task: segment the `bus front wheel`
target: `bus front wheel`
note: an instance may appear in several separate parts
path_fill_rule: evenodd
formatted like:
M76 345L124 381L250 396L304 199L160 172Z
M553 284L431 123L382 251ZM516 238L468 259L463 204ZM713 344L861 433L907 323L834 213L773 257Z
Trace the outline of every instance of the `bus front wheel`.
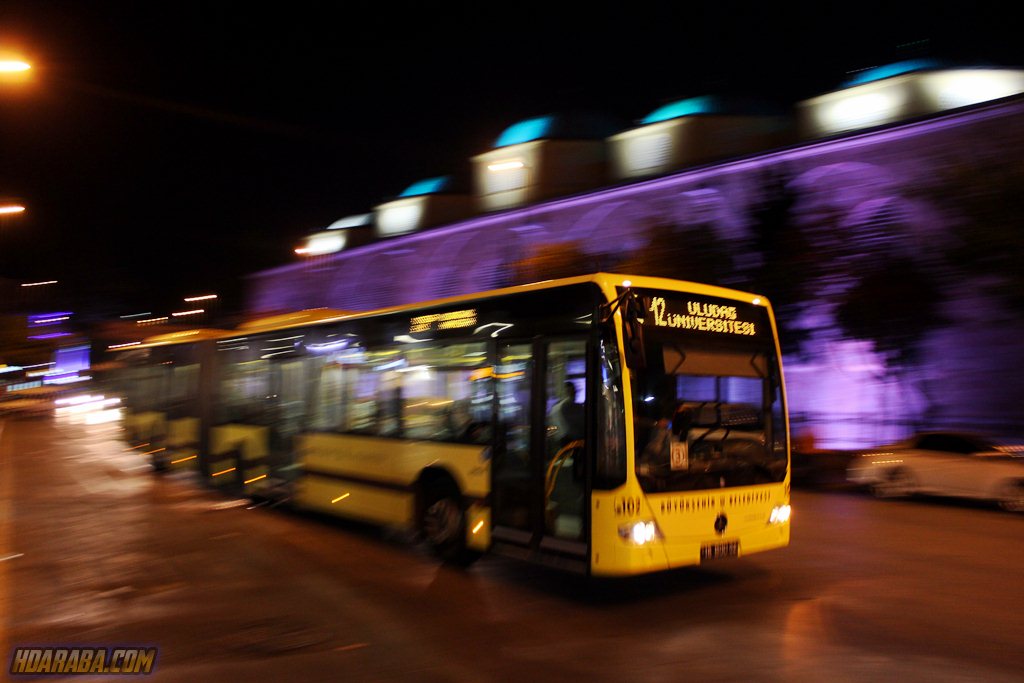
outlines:
M462 498L454 484L442 482L434 482L425 492L421 526L427 541L435 555L448 564L467 566L479 557L479 553L466 547L466 524L465 507Z

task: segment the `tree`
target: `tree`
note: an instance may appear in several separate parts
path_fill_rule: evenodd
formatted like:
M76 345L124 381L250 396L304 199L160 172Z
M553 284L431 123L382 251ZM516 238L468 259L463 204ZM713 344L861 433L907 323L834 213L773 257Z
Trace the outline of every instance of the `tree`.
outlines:
M808 243L807 238L793 220L793 208L797 200L789 173L771 170L762 179L760 199L754 205L750 216L754 250L760 255L760 266L749 275L747 287L766 295L772 303L779 327L781 346L788 351L798 352L810 334L795 325L802 306L811 295L810 281L821 264Z
M724 285L736 274L730 246L718 239L713 228L707 225L693 225L681 227L669 222L653 224L647 232L652 236L646 246L613 268L618 272L691 281L712 284Z
M933 182L919 189L918 194L940 207L953 222L954 245L947 255L951 265L983 278L987 290L1009 306L1016 314L1024 314L1024 269L1020 266L1024 258L1024 165L1013 151L1002 152L994 156L960 158L941 164L934 175ZM1005 142L1005 150L1019 150L1023 140Z
M848 292L837 308L836 314L838 322L848 337L873 341L876 351L885 355L890 369L894 366L905 367L916 360L920 343L926 334L944 323L940 310L942 293L935 276L907 258L890 259L862 277Z
M513 284L522 284L544 280L577 276L601 270L603 265L600 259L586 255L577 243L573 242L538 245L532 249L527 257L515 262L511 266Z

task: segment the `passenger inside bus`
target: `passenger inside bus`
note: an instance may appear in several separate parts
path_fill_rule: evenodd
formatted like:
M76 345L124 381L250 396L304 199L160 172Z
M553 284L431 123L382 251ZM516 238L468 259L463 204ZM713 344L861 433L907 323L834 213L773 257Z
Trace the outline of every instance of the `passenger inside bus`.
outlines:
M564 384L564 397L551 408L549 419L549 423L554 429L552 435L560 447L572 441L584 438L584 404L576 402L577 391L574 383L567 380Z
M662 398L658 403L658 419L645 418L638 415L636 419L637 430L646 430L647 436L643 441L645 445L637 457L637 469L641 474L669 464L670 458L673 422L679 402L673 396Z

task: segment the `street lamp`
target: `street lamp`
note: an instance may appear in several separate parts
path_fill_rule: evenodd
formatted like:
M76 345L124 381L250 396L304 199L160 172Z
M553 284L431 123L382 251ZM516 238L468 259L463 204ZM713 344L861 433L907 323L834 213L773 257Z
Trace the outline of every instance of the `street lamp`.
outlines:
M31 65L27 62L21 59L8 57L0 51L0 84L9 83L21 83L29 81L31 77Z
M18 214L23 213L26 209L23 205L15 204L0 204L0 215L7 215Z
M22 73L31 69L31 65L24 61L11 59L0 60L0 73Z

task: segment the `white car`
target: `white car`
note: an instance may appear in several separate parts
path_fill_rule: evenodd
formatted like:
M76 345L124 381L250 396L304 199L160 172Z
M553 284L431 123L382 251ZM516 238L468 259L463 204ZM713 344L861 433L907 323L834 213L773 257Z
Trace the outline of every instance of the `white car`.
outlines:
M917 434L903 441L859 454L853 458L847 470L847 481L870 488L876 496L883 498L902 497L918 493L992 500L1008 511L1024 512L1024 456L1022 449L1000 445L986 438L970 434L951 432L926 432Z

